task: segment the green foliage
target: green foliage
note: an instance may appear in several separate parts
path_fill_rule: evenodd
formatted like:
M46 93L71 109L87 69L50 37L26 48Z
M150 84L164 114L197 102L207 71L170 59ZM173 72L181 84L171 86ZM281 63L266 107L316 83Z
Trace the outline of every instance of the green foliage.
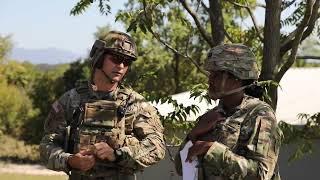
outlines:
M89 61L87 60L82 61L81 58L67 66L61 65L54 69L48 71L42 72L38 71L32 87L32 91L30 91L29 96L32 100L33 108L38 112L36 116L28 119L23 125L23 136L20 137L29 143L38 143L43 135L43 125L49 112L51 108L51 104L61 96L65 92L75 87L77 82L84 80L88 80L90 76Z
M93 3L97 1L97 0L80 0L72 9L70 12L71 15L76 15L83 14ZM98 0L98 5L99 9L102 14L104 14L108 15L110 12L111 8L109 4L109 1L111 0Z
M38 72L38 73L31 91L29 95L32 100L33 106L34 104L34 109L38 111L38 113L35 117L28 119L28 121L24 123L23 130L23 136L20 137L30 143L38 143L43 135L43 125L46 118L49 112L52 103L63 94L65 90L64 87L64 81L62 77L65 70L65 66L61 66L60 68L42 73L43 72Z
M282 122L280 126L285 136L283 143L286 144L297 144L297 148L291 156L290 155L289 162L291 162L301 158L307 154L311 154L314 151L313 146L314 141L320 138L320 112L319 112L312 115L302 113L298 115L298 117L301 121L302 122L307 122L305 123L307 124L298 126L294 125L290 125Z
M160 44L158 40L154 38L152 34L145 31L151 26L143 25L146 21L145 16L140 6L136 7L133 1L127 4L128 10L126 11L121 11L117 16L117 20L125 23L131 28L136 27L131 33L137 44L139 52L139 56L137 61L133 65L131 73L128 76L127 82L131 83L132 87L146 96L155 96L160 97L185 91L189 89L194 85L190 82L204 82L206 77L197 70L189 60L168 49ZM163 21L167 22L157 31L158 36L164 37L171 46L180 51L187 53L190 51L198 53L192 55L199 63L203 64L205 53L203 50L206 45L201 38L191 38L194 33L193 29L186 28L186 17L177 6L166 6L163 1L164 8L170 8L169 12L162 12L158 7L148 4L148 8L158 8L152 18L155 21L150 24L160 25ZM166 15L168 16L168 21L160 19ZM161 3L158 5L162 7L161 2L153 2L156 3ZM190 42L195 42L195 44L191 44ZM155 79L160 79L157 81L153 80Z
M5 161L17 163L35 163L39 162L39 149L38 145L28 145L23 142L9 136L5 135L0 135L0 145L1 143L0 150L0 159L1 161Z
M195 123L197 119L187 119L188 116L193 114L198 115L200 110L198 106L196 105L185 106L184 104L180 104L175 100L173 100L171 96L166 97L161 97L157 99L153 99L152 101L158 104L167 104L173 111L164 116L160 115L161 120L165 128L166 142L170 144L176 145L180 144L185 135L191 130ZM198 84L193 87L190 94L189 98L193 98L193 99L201 102L204 101L209 105L213 102L208 96L207 93L207 84Z
M69 69L68 69L63 73L63 77L62 77L64 85L63 83L63 86L65 91L69 90L75 87L76 87L76 83L79 81L84 81L89 79L91 70L90 71L89 65L90 63L88 59L87 59L83 61L80 59L76 61L72 63L71 62Z
M192 113L194 114L198 114L200 109L197 105L194 105L186 106L180 103L180 104L175 100L173 100L171 96L169 96L165 98L159 98L158 101L154 101L157 103L163 104L167 104L172 107L173 112L169 112L166 116L159 115L162 122L165 128L166 142L171 144L175 144L176 145L181 143L181 141L194 125L195 121L194 120L188 121L187 120L187 116L191 115Z
M207 95L208 89L208 84L206 83L200 83L202 84L197 84L193 86L190 92L191 92L190 97L194 99L199 98L199 101L202 102L204 100L208 105L211 104L212 101L208 94Z
M0 107L0 130L3 133L9 134L16 137L20 136L23 132L22 128L25 122L29 119L35 116L37 111L33 109L32 101L29 99L28 93L30 89L30 85L33 79L33 68L28 64L20 63L13 61L7 61L1 64L0 69L0 100L1 98Z
M282 88L281 87L280 84L272 80L268 80L266 81L259 81L258 84L262 86L263 90L264 90L263 95L261 100L265 101L266 102L271 101L271 98L268 93L268 88L269 90L271 86L278 87Z
M33 82L36 75L35 72L36 72L34 67L30 64L26 63L22 63L15 61L10 60L12 61L7 61L7 62L3 64L3 68L0 68L1 73L8 84L16 86L22 88L26 90L30 90L32 83Z
M293 26L291 25L297 26L301 21L303 17L305 12L305 8L306 2L304 1L296 2L294 3L286 1L286 2L282 3L284 4L283 8L286 8L288 6L292 6L293 3L295 7L295 10L286 18L280 22L281 26L282 27L289 26Z
M31 101L23 90L16 87L16 86L5 84L7 83L0 83L0 100L1 98L0 105L0 130L2 133L9 134L16 136L19 136L21 133L21 128L24 122L35 115L35 113L33 110Z
M97 26L97 30L94 34L95 39L105 39L106 36L111 29L112 29L110 25L108 24L109 25L98 27Z

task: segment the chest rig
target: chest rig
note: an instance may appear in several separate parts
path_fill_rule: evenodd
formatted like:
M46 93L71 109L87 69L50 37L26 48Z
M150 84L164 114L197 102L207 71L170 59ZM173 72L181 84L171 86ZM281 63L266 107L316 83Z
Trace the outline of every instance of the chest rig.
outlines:
M107 98L107 100L103 100L95 99L91 97L89 88L88 84L81 86L76 89L80 96L80 104L79 108L75 110L71 124L71 140L74 140L73 146L71 147L70 152L77 153L83 150L95 152L94 144L100 142L105 142L114 149L117 149L123 146L127 131L126 128L125 115L129 104L132 97L132 91L128 90L129 89L120 88L115 92L115 96Z
M109 143L107 144L115 150L124 146L125 146L125 139L128 133L132 135L132 123L126 122L133 119L126 116L128 107L132 104L133 98L133 90L122 87L117 89L113 97L105 98L108 100L103 100L92 98L88 83L84 83L75 89L80 96L80 101L79 108L75 109L73 114L72 121L68 123L71 128L70 131L70 135L68 152L75 154L83 150L92 152L92 154L95 154L95 143L104 142ZM81 172L74 169L71 174L77 174L81 176L100 177L106 177L111 176L120 171L122 171L122 168L113 163L103 160L97 160L95 166L91 169L85 172ZM128 169L128 174L131 173ZM130 128L128 124L131 124Z

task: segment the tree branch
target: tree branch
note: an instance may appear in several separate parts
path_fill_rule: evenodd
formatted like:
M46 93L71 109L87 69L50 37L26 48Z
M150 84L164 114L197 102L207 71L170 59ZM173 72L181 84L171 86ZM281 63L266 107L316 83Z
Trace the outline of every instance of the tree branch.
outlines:
M166 47L172 51L174 53L182 57L191 61L196 67L200 72L207 76L208 76L208 73L200 67L200 65L193 59L187 54L185 55L180 52L169 44L164 40L160 38L159 34L154 32L150 26L147 26L148 30L153 36L154 37L161 43ZM147 14L146 11L146 4L144 0L143 2L143 6L144 10L143 13L146 19L149 19Z
M174 53L179 55L180 56L189 60L193 63L200 72L207 76L208 76L208 73L200 67L200 65L193 59L188 55L185 55L178 51L178 50L174 48L162 39L161 40L160 36L151 29L149 29L149 30L154 37L161 43L169 49Z
M287 46L292 40L296 35L297 31L298 28L297 28L294 30L286 36L284 41L282 42L280 47L282 48L283 47Z
M191 16L193 19L197 27L198 28L200 33L206 41L210 46L213 46L213 44L212 40L205 30L200 23L198 16L196 14L190 7L186 2L185 0L180 0L180 1L183 6Z
M261 42L263 42L263 38L260 32L259 31L257 21L251 9L248 5L247 1L246 0L246 5L241 4L234 2L231 0L227 0L227 1L235 6L246 9L248 12L251 18L255 29L257 33L258 37L259 38Z
M201 0L197 0L200 1L201 4L205 10L209 13L209 9L207 5Z
M297 49L298 51L299 44L303 36L303 34L305 27L307 27L310 21L312 16L314 16L314 14L317 14L317 11L319 7L319 4L320 0L312 0L308 0L307 3L306 8L305 15L302 21L298 27L296 33L295 37L292 43L292 47L291 52L289 57L285 63L281 68L277 74L275 76L275 81L279 83L285 73L292 65L296 59Z
M307 29L303 32L303 36L302 37L301 42L305 40L312 32L314 28L315 24L317 20L320 16L320 13L317 13L317 11L319 8L319 3L316 3L314 6L314 9L313 14L309 22ZM280 52L280 57L282 57L291 49L293 45L293 41L292 39L296 36L297 30L299 28L297 28L289 34L281 45ZM316 1L318 2L318 0Z
M232 43L236 42L235 41L228 33L224 28L224 32L228 40Z

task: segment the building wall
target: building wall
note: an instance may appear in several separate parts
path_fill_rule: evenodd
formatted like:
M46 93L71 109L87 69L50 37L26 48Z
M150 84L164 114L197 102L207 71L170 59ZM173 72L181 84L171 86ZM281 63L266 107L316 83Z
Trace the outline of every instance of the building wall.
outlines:
M292 145L286 146L286 145L282 147L279 161L280 169L281 176L283 180L319 180L320 178L320 170L319 166L320 158L320 141L318 141L314 143L314 152L310 155L305 155L302 159L291 162L293 163L288 163L289 158L290 156L293 152L297 145Z

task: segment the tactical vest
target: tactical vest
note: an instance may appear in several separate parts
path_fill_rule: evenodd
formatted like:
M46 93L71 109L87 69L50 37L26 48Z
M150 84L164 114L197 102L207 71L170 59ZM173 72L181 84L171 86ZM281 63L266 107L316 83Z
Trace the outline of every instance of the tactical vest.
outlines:
M80 107L75 112L73 123L71 123L71 136L70 140L74 141L71 146L70 152L74 154L84 150L95 153L95 148L94 144L100 142L105 142L115 150L124 146L126 134L131 134L133 127L126 127L125 113L132 97L132 91L124 88L119 88L116 93L115 99L105 100L96 100L90 99L90 93L88 84L77 87L76 90L80 96ZM90 170L86 172L81 172L82 175L94 177L102 177L111 175L110 168L119 171L119 167L114 163L107 162L106 160L97 160L95 166ZM131 125L133 123L126 123Z

